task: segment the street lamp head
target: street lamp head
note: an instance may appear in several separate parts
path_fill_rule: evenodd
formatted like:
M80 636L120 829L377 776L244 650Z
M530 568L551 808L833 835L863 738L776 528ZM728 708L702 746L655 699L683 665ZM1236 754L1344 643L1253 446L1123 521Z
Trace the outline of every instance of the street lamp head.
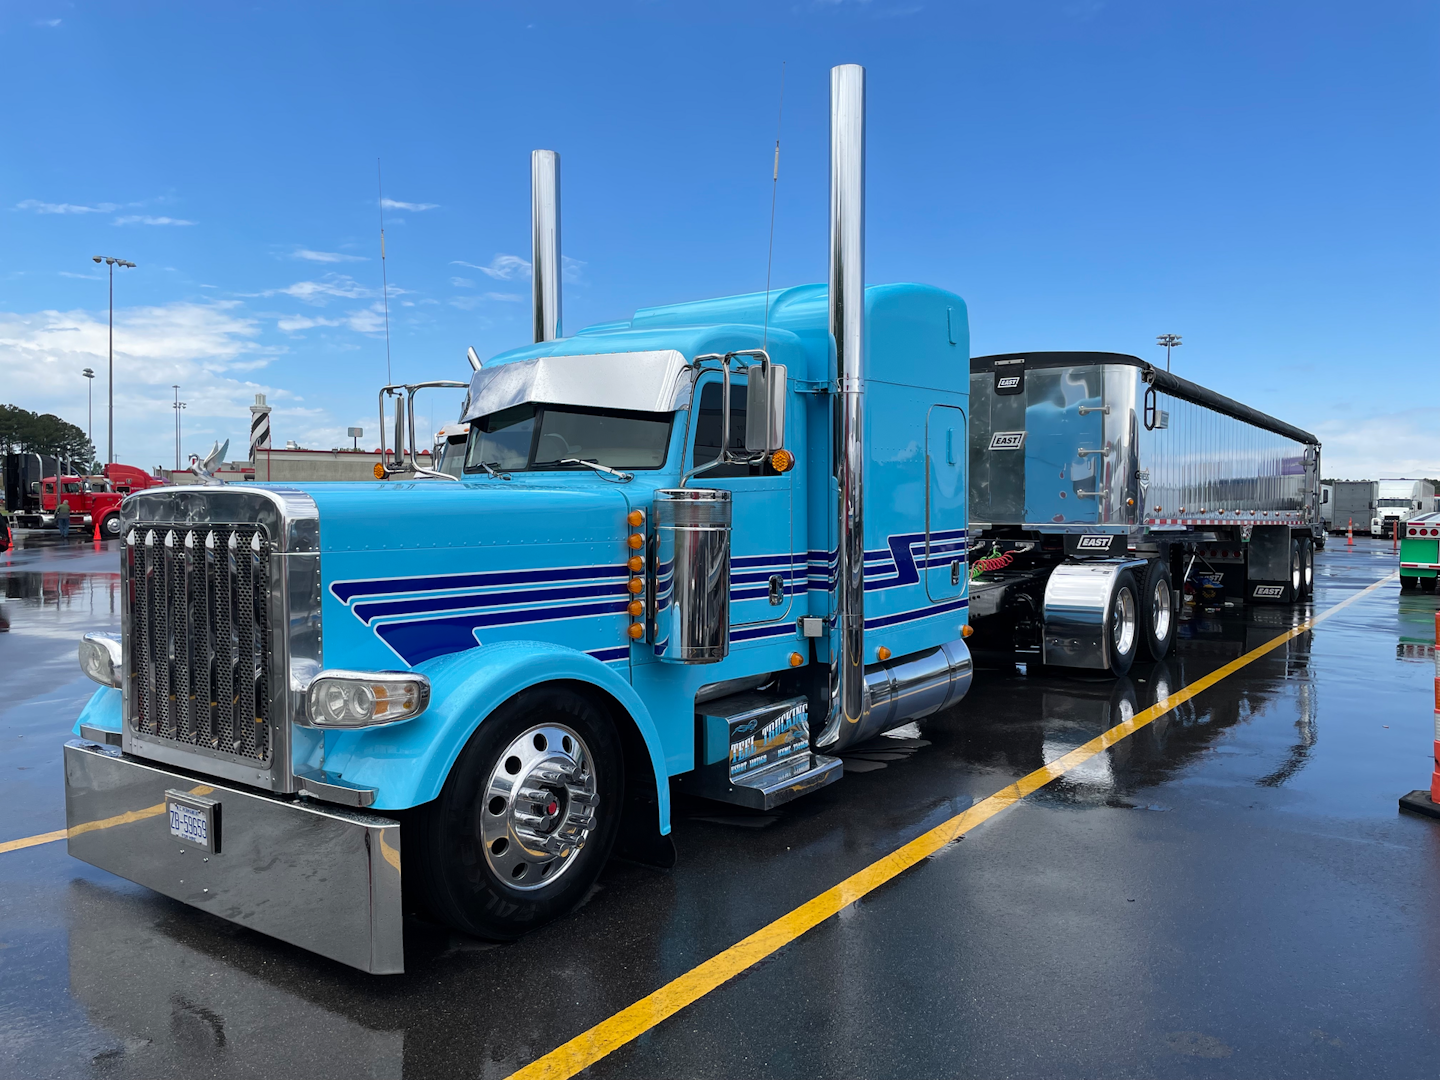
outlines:
M93 257L93 261L98 264L103 261L103 257L98 255Z
M88 379L94 379L95 374L92 368L88 367L82 370L82 375Z

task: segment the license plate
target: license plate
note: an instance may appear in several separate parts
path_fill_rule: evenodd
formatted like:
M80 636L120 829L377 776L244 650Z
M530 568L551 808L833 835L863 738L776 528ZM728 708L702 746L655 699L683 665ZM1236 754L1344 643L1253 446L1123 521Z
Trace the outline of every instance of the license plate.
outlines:
M170 833L184 843L213 853L219 850L218 823L218 801L167 791L167 808Z

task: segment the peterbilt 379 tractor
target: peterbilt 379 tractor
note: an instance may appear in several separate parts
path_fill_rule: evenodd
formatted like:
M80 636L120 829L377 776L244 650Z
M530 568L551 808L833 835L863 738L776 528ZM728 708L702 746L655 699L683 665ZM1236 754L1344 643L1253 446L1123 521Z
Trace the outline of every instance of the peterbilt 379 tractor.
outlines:
M421 467L401 422L380 483L207 485L133 493L122 507L123 632L82 642L81 665L100 684L65 750L70 853L198 908L373 973L403 970L402 912L410 907L487 939L508 940L578 904L613 850L670 863L670 783L701 796L767 809L842 778L837 751L954 704L967 692L966 411L970 379L967 310L958 295L921 285L864 286L864 70L851 65L832 70L829 283L639 311L630 319L561 336L557 156L534 155L536 343L484 361L467 384L465 458L458 478ZM384 388L402 422L419 386Z

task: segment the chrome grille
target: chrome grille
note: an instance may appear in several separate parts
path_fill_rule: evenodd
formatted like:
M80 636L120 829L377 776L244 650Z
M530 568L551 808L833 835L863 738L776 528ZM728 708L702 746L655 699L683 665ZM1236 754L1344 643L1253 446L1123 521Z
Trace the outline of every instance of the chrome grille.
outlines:
M127 532L125 552L126 595L125 632L129 683L127 723L138 734L255 763L270 762L276 718L270 716L273 645L269 611L275 564L267 531L259 524L196 526L141 522Z

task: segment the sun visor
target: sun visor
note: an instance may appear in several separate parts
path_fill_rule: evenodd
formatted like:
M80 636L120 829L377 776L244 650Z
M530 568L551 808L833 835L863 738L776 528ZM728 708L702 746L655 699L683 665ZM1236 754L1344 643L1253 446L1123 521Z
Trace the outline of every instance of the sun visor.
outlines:
M668 412L689 407L692 388L690 365L678 350L657 350L599 354L546 356L480 369L472 379L465 422L520 404L537 403L647 412Z

